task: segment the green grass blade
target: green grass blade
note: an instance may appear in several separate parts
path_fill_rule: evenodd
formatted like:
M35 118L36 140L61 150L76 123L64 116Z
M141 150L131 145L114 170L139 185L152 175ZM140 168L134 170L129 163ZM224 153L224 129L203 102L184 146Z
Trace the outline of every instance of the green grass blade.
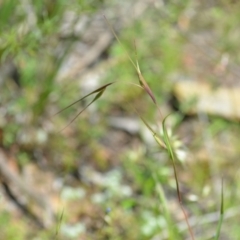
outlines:
M116 39L119 44L123 49L126 53L129 60L136 70L137 70L137 67L132 59L126 50L118 37L113 28L107 19L105 15L103 15L104 18L110 30Z
M184 215L185 220L188 227L188 230L190 234L192 240L194 240L195 239L193 233L193 232L189 223L187 214L184 208L182 203L182 199L180 191L178 178L177 175L175 160L176 159L175 154L170 141L170 138L169 138L165 123L167 118L169 115L164 118L162 123L163 131L164 141L166 145L167 150L172 163L176 185L177 191L178 199L182 212Z
M175 161L175 154L172 147L167 131L165 123L167 118L169 115L165 117L162 123L163 131L164 142L165 142L167 150L171 160L174 172L174 176L175 178L177 191L178 199L180 203L182 202L181 195L180 193L178 180L176 168Z
M57 240L59 235L59 231L63 220L64 210L65 209L63 209L58 219L56 229L55 236L54 240Z
M223 180L222 178L221 191L221 204L220 213L220 217L218 222L217 231L214 239L217 240L219 239L220 235L221 227L223 222L224 214L224 197L223 184Z
M153 177L155 181L156 185L156 189L160 200L163 213L167 223L168 237L169 240L175 240L176 238L177 231L176 226L175 226L169 210L168 207L168 203L166 198L165 195L163 188L161 184L158 180L157 175L156 173L153 173Z

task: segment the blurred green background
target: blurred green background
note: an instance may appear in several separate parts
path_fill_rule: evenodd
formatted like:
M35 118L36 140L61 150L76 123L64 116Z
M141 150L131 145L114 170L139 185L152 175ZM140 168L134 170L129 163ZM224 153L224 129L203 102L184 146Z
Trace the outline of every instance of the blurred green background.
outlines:
M93 0L89 1L74 0L34 1L0 0L0 166L1 170L0 207L0 239L138 239L191 239L177 197L173 170L167 152L156 145L153 137L139 117L139 113L161 136L161 119L171 113L167 121L173 147L179 160L176 164L184 205L189 217L189 221L196 239L213 239L218 224L221 198L221 179L224 179L225 218L221 231L220 239L240 239L239 210L240 185L239 176L240 131L239 120L234 116L223 118L214 113L208 114L204 112L193 114L184 111L186 103L177 102L174 87L178 81L193 81L199 84L206 83L213 89L239 88L239 55L237 51L240 47L240 4L236 1L179 1L142 0L138 1ZM135 45L142 74L154 93L162 115L143 91L131 83L138 84L138 78L135 70L128 58L127 53L135 60ZM74 117L92 100L93 95L55 115L59 111L102 85L113 81L117 82L107 88L102 97L95 102L73 122ZM120 38L124 48L116 41L103 15Z

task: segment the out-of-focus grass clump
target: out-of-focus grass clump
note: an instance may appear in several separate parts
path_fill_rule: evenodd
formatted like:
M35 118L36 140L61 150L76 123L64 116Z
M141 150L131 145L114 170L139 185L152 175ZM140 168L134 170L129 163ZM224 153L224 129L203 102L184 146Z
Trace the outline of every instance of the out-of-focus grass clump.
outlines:
M218 74L218 63L225 57L238 64L239 32L238 28L239 4L225 1L200 3L196 1L152 2L139 18L120 32L119 37L133 60L136 52L143 76L152 90L163 115L162 117L147 93L130 83L139 84L138 77L125 52L116 41L103 54L104 56L92 64L88 70L103 62L104 76L100 85L108 82L119 81L107 89L90 110L85 112L67 128L60 132L74 117L79 109L76 105L55 116L53 114L80 98L81 87L78 81L59 81L58 76L63 63L71 52L73 45L80 39L75 36L61 37L61 28L66 12L73 11L79 15L84 14L91 18L103 6L108 6L108 1L62 1L0 1L0 51L1 65L4 71L0 72L0 86L2 90L0 98L0 129L3 134L0 144L3 149L15 155L21 170L31 162L51 171L57 176L56 184L71 185L67 190L63 188L61 198L65 201L63 218L60 220L59 239L167 239L185 239L189 233L177 198L174 172L167 151L149 141L143 129L149 130L142 122L137 137L107 126L109 116L140 116L155 129L159 136L164 136L156 125L161 126L162 118L171 112L172 88L175 81L184 78L204 80L218 86L224 75ZM237 219L238 215L232 212L239 203L238 157L239 153L239 124L218 118L201 115L188 118L179 112L168 118L173 132L170 136L170 141L174 151L181 161L175 161L183 204L188 214L188 218L196 237L202 238L201 232L208 238L213 237L217 229L221 196L221 177L224 176L224 194L227 222L223 222L223 234L229 234L229 239L236 239L240 236ZM15 219L1 209L0 229L4 229L0 235L4 239L24 239L41 236L44 240L51 238L55 229L47 230L31 231L25 221L17 225ZM187 50L190 44L196 54L202 53L207 59L205 63L195 61ZM208 49L200 49L198 37L208 35ZM81 110L92 100L86 99L78 104ZM235 68L229 70L234 77L237 73ZM7 222L9 229L4 228ZM10 73L5 73L8 68Z

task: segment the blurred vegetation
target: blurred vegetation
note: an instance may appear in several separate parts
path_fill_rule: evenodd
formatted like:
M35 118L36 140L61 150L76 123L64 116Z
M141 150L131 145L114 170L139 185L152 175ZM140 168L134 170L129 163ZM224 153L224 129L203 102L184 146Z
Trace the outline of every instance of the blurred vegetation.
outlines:
M65 129L61 131L88 102L88 99L54 116L57 112L86 94L81 84L84 78L78 78L58 80L59 76L76 44L82 40L82 36L63 36L62 29L68 11L81 16L86 16L92 19L96 15L108 10L117 5L117 1L88 1L78 0L32 1L0 0L0 85L1 89L0 102L0 148L15 156L21 175L27 165L34 164L44 172L53 172L55 179L62 179L63 185L60 196L68 203L60 207L59 214L64 209L63 218L56 220L56 224L49 229L30 228L28 217L21 218L13 211L5 211L4 207L0 207L0 239L52 239L59 225L58 239L186 239L189 234L182 213L178 204L173 170L167 152L150 143L146 134L147 128L142 124L136 137L108 126L108 116L136 116L134 108L151 124L161 125L160 117L154 105L147 94L127 83L138 83L137 75L122 47L115 40L95 62L90 65L86 71L91 72L102 66L105 74L99 81L98 86L114 81L119 83L109 87L99 101ZM238 65L240 57L236 50L240 48L239 13L239 3L232 1L153 1L148 7L138 18L119 31L119 36L128 53L135 59L134 40L135 40L140 67L144 77L153 91L164 117L174 111L171 105L173 84L179 78L196 78L201 71L201 78L218 86L223 82L218 80L224 78L208 70L219 64L221 55L227 54L232 62ZM210 239L216 233L218 217L212 220L208 214L213 213L218 216L221 198L221 178L224 177L224 195L227 220L223 222L222 239L238 239L240 235L238 224L239 213L232 214L235 208L239 209L239 139L240 130L238 122L210 116L204 121L195 116L188 119L180 110L169 117L169 126L172 130L171 139L176 152L180 150L189 156L176 163L184 205L191 221L197 223L192 227L197 239ZM209 47L218 53L217 57L207 49L203 49L207 64L188 65L186 49L189 44L195 46L196 53L201 52L193 36L210 34ZM235 79L238 73L234 67L228 71ZM115 20L111 15L109 19L110 23Z

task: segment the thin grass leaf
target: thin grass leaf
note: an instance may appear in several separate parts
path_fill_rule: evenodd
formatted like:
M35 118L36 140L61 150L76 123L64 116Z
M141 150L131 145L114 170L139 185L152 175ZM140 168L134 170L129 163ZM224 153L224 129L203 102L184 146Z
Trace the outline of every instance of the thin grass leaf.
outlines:
M168 238L171 239L175 240L176 238L176 226L175 226L169 210L168 208L167 199L166 199L164 191L162 186L157 177L157 173L153 173L153 178L155 181L156 185L156 189L159 196L162 208L164 216L167 222L167 224Z
M179 186L177 174L175 162L175 154L172 148L172 145L171 145L167 130L165 124L166 120L169 115L165 117L162 124L163 129L163 133L164 141L166 145L166 147L170 157L174 171L174 176L175 178L177 191L178 197L179 202L182 202Z
M76 120L77 116L78 118L81 113L82 113L93 103L102 96L102 95L108 86L109 86L116 82L113 82L106 84L91 92L80 99L67 106L53 115L54 116L60 113L69 108L75 104L81 101L94 94L96 94L96 95L93 100L78 113L64 128L59 131L60 132L67 128L72 122Z
M177 175L176 167L175 163L175 159L176 159L174 151L172 147L168 133L166 127L165 123L167 118L170 115L167 115L163 120L162 125L163 131L164 141L166 145L167 150L171 160L174 172L174 174L176 185L178 198L179 204L184 215L185 220L188 227L188 231L189 231L191 238L193 240L195 239L193 233L193 232L189 223L187 214L184 208L182 203L182 199L180 191L178 178Z
M64 208L61 213L57 222L56 233L55 231L55 236L54 240L57 240L58 238L60 227L62 223L64 212Z
M220 235L221 227L223 222L224 214L224 197L223 184L223 180L222 178L221 189L221 203L220 214L220 218L218 222L217 231L214 239L217 240L219 239Z
M105 15L103 15L104 18L109 28L116 39L122 48L126 53L129 60L132 64L137 71L137 68L134 62L128 53L118 37L113 28L107 19Z

